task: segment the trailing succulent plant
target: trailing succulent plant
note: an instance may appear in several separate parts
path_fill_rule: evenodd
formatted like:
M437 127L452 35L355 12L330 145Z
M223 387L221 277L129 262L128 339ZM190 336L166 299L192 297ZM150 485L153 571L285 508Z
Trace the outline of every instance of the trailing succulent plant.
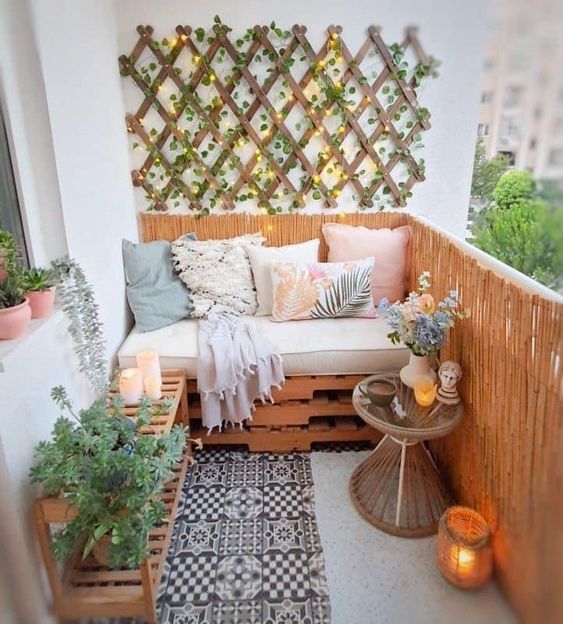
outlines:
M45 291L55 285L55 278L53 273L51 270L43 268L31 268L33 269L23 270L21 277L21 284L24 291Z
M5 309L14 307L20 304L24 301L24 295L18 278L14 276L9 276L0 281L0 309Z
M108 385L107 364L102 325L92 286L88 281L80 265L75 259L63 258L52 262L52 269L58 288L58 297L64 312L69 320L69 331L73 340L75 351L77 355L80 369L86 376L90 385L98 397L106 392Z
M77 508L77 516L54 535L53 550L56 558L64 559L83 543L83 557L87 556L103 537L110 537L109 566L136 568L148 557L147 540L149 532L164 519L164 505L156 496L170 477L172 468L180 461L187 434L182 427L176 426L168 433L161 436L140 435L139 430L150 421L154 408L147 399L142 399L135 417L129 418L123 415L123 403L121 398L115 399L109 410L104 399L94 402L89 408L75 412L64 388L56 386L51 393L53 399L71 418L61 416L54 425L52 440L40 442L35 449L35 461L30 473L31 481L42 486L46 495L62 497Z

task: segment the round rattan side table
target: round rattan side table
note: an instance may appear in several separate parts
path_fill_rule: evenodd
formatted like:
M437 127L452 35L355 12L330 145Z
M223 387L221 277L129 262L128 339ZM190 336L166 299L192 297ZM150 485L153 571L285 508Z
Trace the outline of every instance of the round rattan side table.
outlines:
M406 537L420 537L436 533L439 519L444 511L451 503L450 497L440 478L431 456L424 444L425 441L443 437L452 431L463 418L463 404L447 405L435 401L431 407L421 407L416 403L413 391L402 383L397 373L391 376L397 384L398 390L392 404L384 407L375 406L360 392L360 387L368 378L356 386L353 393L353 405L359 416L368 424L385 435L370 456L355 469L350 480L350 494L356 509L366 520L381 530L394 535Z

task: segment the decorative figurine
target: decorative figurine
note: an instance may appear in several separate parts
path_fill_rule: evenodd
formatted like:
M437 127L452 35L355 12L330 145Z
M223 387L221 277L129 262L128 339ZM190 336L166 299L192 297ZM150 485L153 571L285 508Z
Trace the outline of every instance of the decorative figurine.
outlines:
M455 405L461 401L456 387L457 383L461 378L462 374L461 366L457 363L452 361L446 361L439 366L438 375L440 382L440 387L437 393L437 400L446 405Z

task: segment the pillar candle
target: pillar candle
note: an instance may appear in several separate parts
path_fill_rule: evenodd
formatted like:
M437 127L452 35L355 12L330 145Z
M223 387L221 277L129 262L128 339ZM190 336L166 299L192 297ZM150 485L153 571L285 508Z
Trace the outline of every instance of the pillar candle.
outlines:
M134 405L138 403L143 393L143 380L141 372L139 368L130 368L122 370L119 376L119 392L123 398L126 405Z
M160 366L159 361L159 356L157 352L148 350L137 353L136 359L137 365L141 372L144 380L150 377L155 377L160 385L162 383Z
M153 400L157 400L162 397L161 384L159 380L155 377L150 376L145 378L144 379L144 387L145 393L149 399Z

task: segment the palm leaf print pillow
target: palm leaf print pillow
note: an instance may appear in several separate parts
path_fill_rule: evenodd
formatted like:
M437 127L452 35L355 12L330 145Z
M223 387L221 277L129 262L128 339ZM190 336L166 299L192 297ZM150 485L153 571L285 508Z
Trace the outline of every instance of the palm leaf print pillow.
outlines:
M279 321L347 317L366 317L371 318L375 316L371 287L373 264L373 257L350 262L298 264L293 262L274 262L272 266L273 300L272 320Z

